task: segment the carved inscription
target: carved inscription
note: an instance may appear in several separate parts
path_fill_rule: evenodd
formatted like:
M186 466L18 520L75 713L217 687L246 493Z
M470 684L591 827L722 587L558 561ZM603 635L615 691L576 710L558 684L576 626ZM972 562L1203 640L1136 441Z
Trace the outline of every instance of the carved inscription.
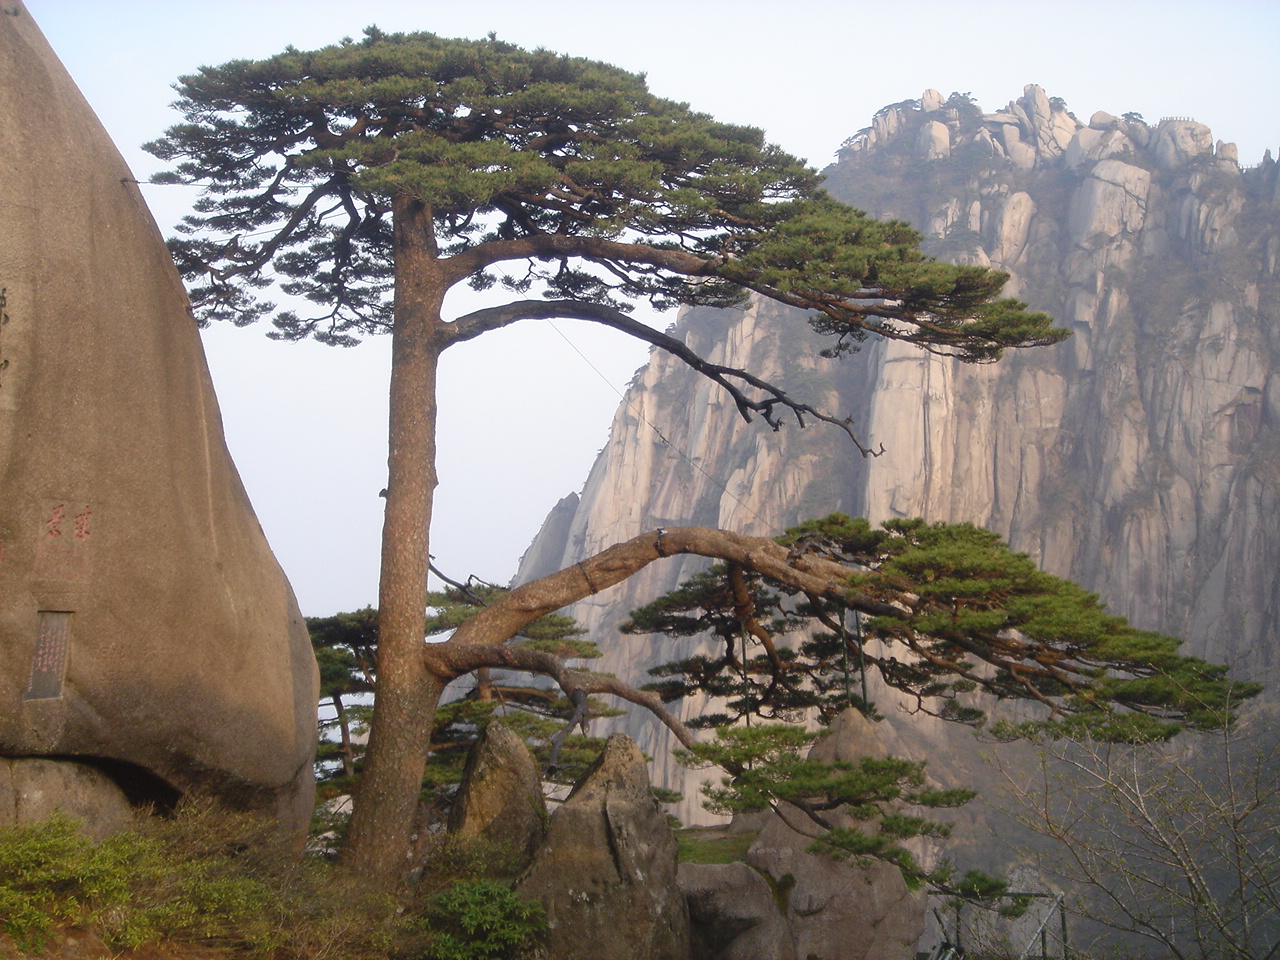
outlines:
M91 556L90 547L92 512L88 504L76 505L64 501L51 503L46 509L37 538L35 576L44 579L83 581L89 578Z
M38 615L36 643L28 686L24 694L24 700L51 699L61 697L63 688L71 630L72 613L64 611L40 611Z

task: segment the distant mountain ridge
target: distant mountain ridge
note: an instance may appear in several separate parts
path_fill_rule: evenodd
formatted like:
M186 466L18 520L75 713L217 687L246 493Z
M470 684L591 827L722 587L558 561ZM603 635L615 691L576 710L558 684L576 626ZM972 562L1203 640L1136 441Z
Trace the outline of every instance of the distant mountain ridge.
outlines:
M876 215L907 220L927 236L926 249L941 259L993 265L1011 273L1008 292L1057 317L1075 336L1059 347L1015 353L994 366L971 367L882 341L835 363L817 358L822 342L795 313L755 302L742 311L688 310L675 327L686 341L717 362L750 368L822 410L852 414L860 437L886 454L864 461L840 433L818 427L778 432L740 422L727 398L667 356L655 353L631 386L581 494L562 500L525 556L517 580L529 580L657 525L706 524L766 535L804 518L840 510L881 520L900 515L977 522L999 532L1049 570L1081 582L1139 625L1185 637L1192 653L1235 663L1251 678L1267 680L1280 658L1280 277L1280 177L1271 154L1242 170L1236 149L1193 120L1169 117L1150 126L1135 115L1094 114L1086 124L1038 87L1029 85L1019 99L988 115L963 94L944 98L936 91L885 108L843 147L827 178L831 194ZM607 652L599 668L635 679L678 652L613 630L630 609L672 587L702 563L687 559L649 568L644 574L574 610ZM901 717L883 699L889 746L925 756L965 735L934 721ZM665 731L635 713L624 723L654 760L655 779L679 786L684 772L669 762ZM702 816L690 794L679 814L690 821Z

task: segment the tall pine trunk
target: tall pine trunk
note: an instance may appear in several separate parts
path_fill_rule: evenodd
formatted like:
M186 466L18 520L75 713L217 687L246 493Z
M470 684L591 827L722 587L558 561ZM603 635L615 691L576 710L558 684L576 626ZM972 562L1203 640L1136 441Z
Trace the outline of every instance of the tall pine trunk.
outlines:
M394 207L396 285L392 345L387 503L385 508L379 598L379 635L376 691L368 751L342 860L370 884L392 886L404 872L414 811L418 800L435 712L446 681L428 671L424 655L430 525L436 480L436 376L440 345L441 308L445 291L437 258L430 209L418 201L398 197Z

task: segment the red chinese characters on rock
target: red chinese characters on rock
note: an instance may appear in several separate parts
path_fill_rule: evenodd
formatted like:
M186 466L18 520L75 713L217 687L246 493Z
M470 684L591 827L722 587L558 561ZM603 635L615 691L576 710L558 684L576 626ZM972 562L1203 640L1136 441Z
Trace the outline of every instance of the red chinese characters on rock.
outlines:
M74 535L76 540L81 541L85 541L90 537L89 526L89 522L91 514L88 506L85 506L82 512L78 514L74 517L75 530Z
M76 506L63 501L50 505L45 513L37 543L34 574L37 579L72 581L83 581L89 578L91 556L89 547L91 512L89 505Z

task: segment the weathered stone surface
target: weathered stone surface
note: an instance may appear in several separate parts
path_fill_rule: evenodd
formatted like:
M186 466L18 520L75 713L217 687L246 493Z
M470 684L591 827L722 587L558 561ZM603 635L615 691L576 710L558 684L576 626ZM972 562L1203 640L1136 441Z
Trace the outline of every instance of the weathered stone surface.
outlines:
M123 829L131 822L134 811L128 797L112 778L101 771L80 763L33 758L0 759L0 827L28 825L46 819L58 811L82 822L84 831L93 837L100 838Z
M867 867L841 863L807 851L815 836L815 825L796 809L784 805L781 816L770 811L758 816L760 831L744 862L720 866L681 864L679 878L689 906L695 960L908 960L924 928L925 897L909 893L898 870L882 863ZM809 755L828 762L855 762L864 757L884 757L887 752L874 725L855 710L848 710L833 722L827 736L812 748Z
M580 501L577 493L571 493L557 502L544 520L538 533L520 561L521 565L534 569L557 570L563 551L563 544L569 535ZM540 551L545 548L551 555L543 555Z
M241 806L274 810L291 826L304 827L311 807L317 678L307 634L291 590L269 550L225 447L218 411L198 336L181 284L128 168L21 4L9 1L0 12L0 115L5 161L0 178L0 275L5 323L0 326L0 720L0 755L86 757L103 769L130 769L162 791L209 791Z
M553 960L686 960L689 955L688 913L677 883L677 844L653 796L643 755L631 738L617 733L609 738L602 756L551 818L546 839L517 888L522 897L543 903L549 923L545 956Z
M1086 165L1114 156L1120 158L1133 155L1136 149L1132 141L1122 130L1116 129L1097 130L1091 127L1079 129L1068 144L1064 154L1065 162L1070 169L1077 170Z
M889 752L880 738L878 725L867 719L865 715L853 708L846 708L829 725L826 736L814 744L808 753L810 757L829 763L844 762L855 762L864 758L884 758Z
M998 240L992 258L992 264L1006 270L1019 260L1026 246L1032 220L1036 210L1035 203L1026 192L1019 191L1008 197L1001 208L997 231Z
M1096 238L1116 239L1124 233L1136 233L1143 225L1151 179L1149 170L1114 159L1106 159L1096 164L1073 197L1068 220L1068 229L1071 240L1080 245L1092 245Z
M1156 131L1154 147L1154 157L1158 166L1166 170L1175 170L1197 157L1211 153L1214 141L1210 129L1203 124L1187 119L1169 119L1161 122Z
M539 774L533 757L524 741L506 726L498 722L488 724L484 735L474 746L468 758L459 792L450 813L449 830L459 835L476 837L510 846L512 850L531 855L542 837L547 815Z
M768 823L749 852L746 862L787 887L786 918L796 956L812 960L909 960L914 957L916 943L924 929L925 897L908 891L898 869L886 864L858 867L840 863L806 852L813 838L803 833L804 817L796 811L792 827L776 817Z
M779 900L785 900L785 892L779 897L770 883L761 873L741 861L727 864L681 864L678 873L679 884L688 905L692 940L691 960L796 960L794 945Z
M949 131L946 125L937 121L930 121L922 125L917 142L917 151L923 159L932 160L944 158L950 156L950 138Z

